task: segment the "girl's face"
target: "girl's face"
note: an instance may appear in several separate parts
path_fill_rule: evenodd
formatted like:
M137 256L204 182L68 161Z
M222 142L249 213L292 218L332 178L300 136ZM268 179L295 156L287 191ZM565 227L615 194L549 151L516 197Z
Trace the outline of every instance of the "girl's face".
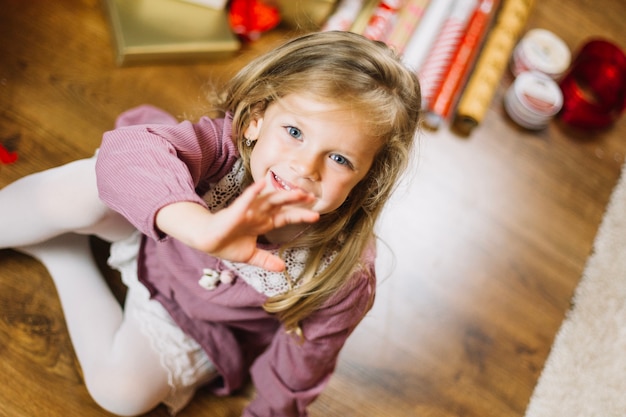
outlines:
M288 95L269 105L263 117L252 122L245 132L245 137L257 141L250 157L251 170L254 181L265 179L269 190L292 190L298 188L313 194L316 198L311 209L322 214L329 213L341 206L351 191L366 175L381 144L367 135L365 124L355 112L337 104L319 100L312 95L298 93Z

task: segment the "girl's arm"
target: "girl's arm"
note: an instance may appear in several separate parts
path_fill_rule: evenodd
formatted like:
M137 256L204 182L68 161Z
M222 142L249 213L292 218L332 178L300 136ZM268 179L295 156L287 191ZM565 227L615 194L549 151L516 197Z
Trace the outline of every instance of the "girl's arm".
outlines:
M232 261L248 263L271 271L281 271L285 269L285 262L270 252L257 248L257 237L266 233L275 228L279 228L288 224L317 221L319 215L313 211L291 205L310 203L314 197L301 191L261 193L265 185L263 181L249 187L228 207L216 213L212 213L202 206L192 202L179 202L168 205L159 210L156 216L156 224L158 229L191 247L218 257Z
M196 125L186 121L175 125L173 118L168 124L141 124L163 119L161 110L143 106L126 112L120 116L117 129L105 133L97 157L96 170L99 195L104 203L127 218L138 230L156 240L166 238L156 226L156 213L167 205L184 201L207 207L196 189L200 184L216 182L230 171L233 164L239 156L230 138L230 121L203 118ZM136 125L125 126L128 122Z

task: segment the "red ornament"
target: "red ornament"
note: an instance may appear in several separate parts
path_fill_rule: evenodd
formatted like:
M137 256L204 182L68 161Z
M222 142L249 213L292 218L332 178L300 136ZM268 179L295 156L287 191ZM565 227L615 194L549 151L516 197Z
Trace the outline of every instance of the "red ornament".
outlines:
M18 156L17 152L15 152L11 151L0 142L0 163L5 164L10 164L16 162L18 158Z
M272 29L278 25L281 19L279 9L261 0L232 0L229 11L229 22L232 30L237 34L247 39L252 40L258 39L261 33Z
M563 108L559 116L561 120L573 126L590 129L603 128L608 126L615 122L626 108L626 54L616 45L604 39L592 39L582 47L568 72L560 83L564 99Z

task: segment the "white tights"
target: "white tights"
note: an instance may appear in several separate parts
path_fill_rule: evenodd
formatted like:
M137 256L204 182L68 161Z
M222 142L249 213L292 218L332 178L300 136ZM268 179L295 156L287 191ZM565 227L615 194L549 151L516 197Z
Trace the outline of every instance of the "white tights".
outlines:
M62 166L26 176L0 190L0 218L4 222L0 236L0 249L20 247L42 242L58 235L70 232L96 235L108 241L116 241L129 235L132 231L132 227L123 217L106 207L98 198L95 170L95 157L72 162Z
M160 359L141 330L132 311L123 310L110 290L92 257L87 234L94 234L111 242L128 236L134 229L128 222L102 204L97 195L94 166L95 158L73 162L63 166L24 177L0 190L0 248L15 248L36 258L46 266L52 277L58 292L73 345L82 368L87 388L96 402L105 409L115 414L127 416L143 414L158 405L170 392L167 373L160 364Z

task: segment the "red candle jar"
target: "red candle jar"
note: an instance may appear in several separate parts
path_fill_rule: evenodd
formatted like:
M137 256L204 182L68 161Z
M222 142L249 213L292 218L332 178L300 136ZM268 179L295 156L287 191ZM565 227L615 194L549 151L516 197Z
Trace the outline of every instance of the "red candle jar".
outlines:
M626 106L626 56L620 48L611 42L601 39L592 39L581 48L567 73L560 83L563 96L563 107L558 117L564 122L573 126L590 129L607 127L617 120Z

